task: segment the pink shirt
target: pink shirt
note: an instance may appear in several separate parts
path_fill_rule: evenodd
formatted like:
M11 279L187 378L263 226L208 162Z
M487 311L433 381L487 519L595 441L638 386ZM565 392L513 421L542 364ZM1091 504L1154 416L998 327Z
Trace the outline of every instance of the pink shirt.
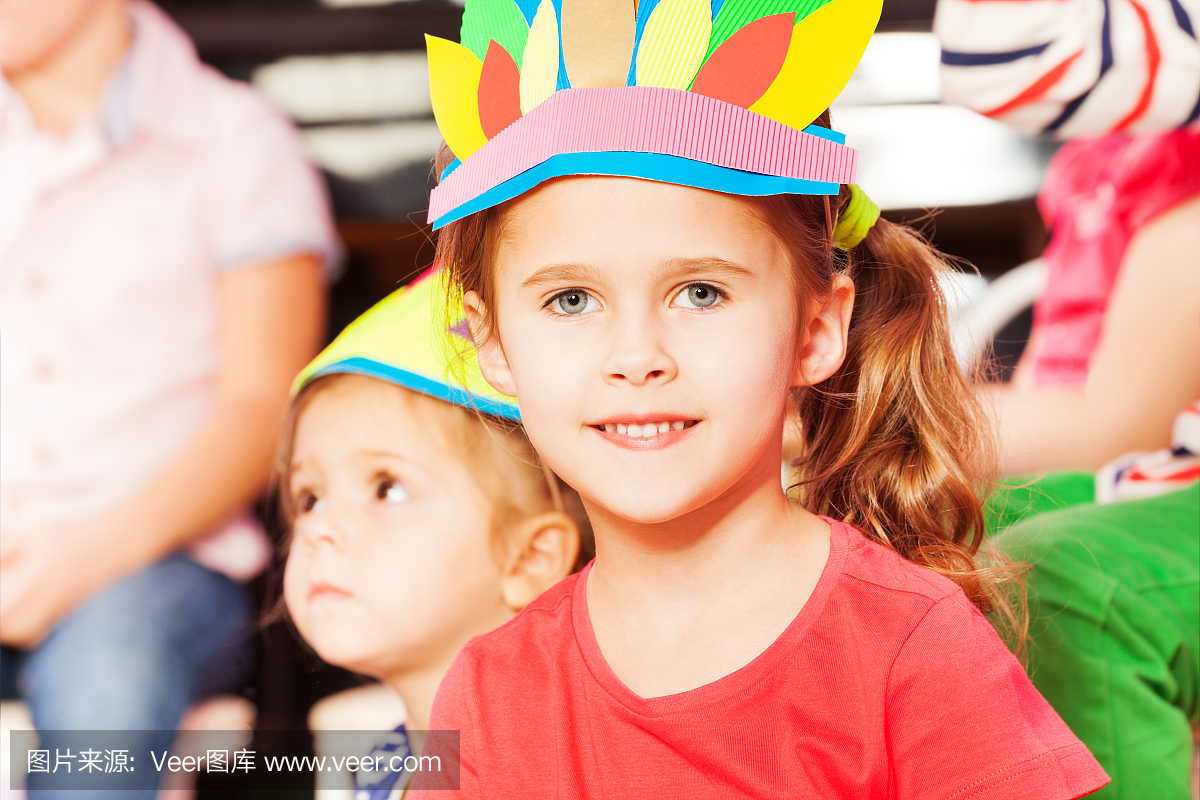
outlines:
M200 62L184 33L158 7L139 1L133 5L134 42L129 55L110 80L98 119L82 123L65 140L39 130L22 98L0 77L0 478L0 512L6 528L34 526L93 512L138 489L194 435L214 409L217 366L218 280L226 271L263 260L314 251L336 266L338 250L323 183L304 158L295 130L247 86L227 80Z
M831 523L830 554L816 588L795 619L767 649L741 669L697 689L646 699L627 688L608 666L590 625L586 587L591 565L542 594L506 625L469 641L441 682L434 703L429 729L460 732L423 752L459 766L459 792L410 792L412 798L655 798L868 798L896 800L1072 800L1108 784L1108 776L1038 692L982 614L953 582L906 560L841 522ZM453 769L417 774L415 789L452 787Z
M1163 213L1200 194L1200 129L1188 129L1134 138L1118 135L1073 141L1063 146L1052 161L1037 202L1053 236L1043 255L1048 271L1046 290L1035 305L1034 324L1042 334L1042 348L1036 353L1034 376L1038 386L1080 385L1086 382L1091 359L1102 338L1106 310L1128 245L1139 229Z

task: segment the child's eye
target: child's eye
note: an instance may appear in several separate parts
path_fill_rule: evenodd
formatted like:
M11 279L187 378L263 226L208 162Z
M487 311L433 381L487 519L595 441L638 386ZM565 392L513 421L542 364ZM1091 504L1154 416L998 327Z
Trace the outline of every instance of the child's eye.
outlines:
M299 492L296 498L295 505L298 508L300 513L310 513L318 511L323 507L323 500L310 491L304 490Z
M687 308L703 309L711 307L724 297L724 293L712 285L701 283L693 283L686 286L679 292L675 299L675 304Z
M376 496L379 500L392 503L399 503L404 502L410 499L410 495L404 487L393 478L386 476L381 476L378 480L376 487Z
M561 314L570 315L578 315L584 313L589 313L597 309L598 304L593 296L584 290L576 289L570 289L553 296L547 305L551 310Z

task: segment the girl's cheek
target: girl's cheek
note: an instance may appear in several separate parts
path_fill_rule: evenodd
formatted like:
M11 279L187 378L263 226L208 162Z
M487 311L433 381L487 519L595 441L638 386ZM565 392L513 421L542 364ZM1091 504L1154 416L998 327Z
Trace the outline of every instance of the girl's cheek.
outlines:
M308 559L304 552L303 546L295 540L285 566L283 584L283 590L284 602L291 617L299 623L304 616L304 601L306 592L308 571Z

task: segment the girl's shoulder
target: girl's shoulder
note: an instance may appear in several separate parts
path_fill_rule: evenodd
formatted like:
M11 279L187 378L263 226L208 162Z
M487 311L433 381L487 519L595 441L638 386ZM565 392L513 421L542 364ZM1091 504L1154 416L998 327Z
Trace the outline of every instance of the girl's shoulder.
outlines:
M495 629L471 639L460 653L459 660L475 665L487 662L489 667L503 666L506 662L519 669L528 669L534 660L553 661L556 653L574 642L573 607L578 582L586 579L590 564L580 572L567 576L528 604L512 619Z
M970 639L984 642L988 649L1007 650L980 610L971 602L958 584L946 577L905 559L893 550L868 538L853 526L830 520L833 531L831 558L841 550L841 560L817 626L826 630L855 630L866 633L880 659L892 664L904 648L910 648L923 637L913 635L919 631L931 631L935 634L927 645L965 635Z
M835 540L840 537L845 543L846 558L842 571L843 576L849 579L851 588L855 582L886 592L912 596L920 604L922 599L930 604L938 602L952 595L961 594L961 590L955 582L925 567L915 564L884 545L867 538L860 530L846 523L829 519Z

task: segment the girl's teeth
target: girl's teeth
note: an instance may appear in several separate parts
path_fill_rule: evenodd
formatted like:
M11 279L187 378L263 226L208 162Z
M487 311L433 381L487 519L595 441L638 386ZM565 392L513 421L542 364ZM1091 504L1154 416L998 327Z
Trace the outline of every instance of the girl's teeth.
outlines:
M647 438L667 433L671 431L681 431L691 426L685 421L665 421L657 423L634 424L620 423L606 423L602 425L604 432L626 435L632 438Z

